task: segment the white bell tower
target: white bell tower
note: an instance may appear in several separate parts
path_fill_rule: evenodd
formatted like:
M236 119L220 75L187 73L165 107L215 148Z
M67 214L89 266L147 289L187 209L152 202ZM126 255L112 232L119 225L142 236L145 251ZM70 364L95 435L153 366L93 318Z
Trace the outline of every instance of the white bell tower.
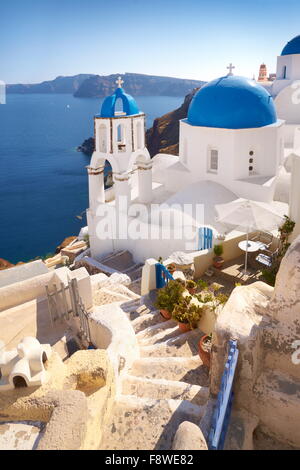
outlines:
M95 237L95 227L97 223L97 210L99 206L115 200L115 205L118 209L120 198L126 196L128 208L130 206L132 195L132 190L136 189L134 193L136 202L147 204L151 202L152 194L152 162L148 151L145 145L145 114L139 111L138 106L134 98L125 92L122 87L123 81L120 76L116 81L117 87L114 93L104 99L100 114L95 116L94 121L95 148L88 171L89 181L89 200L88 221L91 247L95 257L97 253L93 249L93 242L91 238ZM112 167L113 187L105 191L104 184L104 173L106 160ZM122 111L116 110L116 105L119 100L122 105Z

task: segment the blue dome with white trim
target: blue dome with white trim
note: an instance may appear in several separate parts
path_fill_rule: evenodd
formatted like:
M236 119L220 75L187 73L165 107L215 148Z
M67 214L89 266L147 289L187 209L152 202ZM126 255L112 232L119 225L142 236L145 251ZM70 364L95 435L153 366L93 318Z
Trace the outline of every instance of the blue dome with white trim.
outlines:
M275 106L271 95L260 85L253 80L238 76L229 75L214 80L203 86L194 96L189 106L187 120L190 125L198 126L231 129L258 128L272 124L277 121L277 116Z
M283 49L281 53L282 56L287 55L296 54L300 54L300 35L298 35L288 42L284 48Z
M105 118L116 117L120 115L115 113L115 106L118 98L122 99L123 107L123 113L128 116L135 115L140 113L138 106L136 102L132 96L124 92L123 88L118 87L113 94L105 98L102 104L100 116Z

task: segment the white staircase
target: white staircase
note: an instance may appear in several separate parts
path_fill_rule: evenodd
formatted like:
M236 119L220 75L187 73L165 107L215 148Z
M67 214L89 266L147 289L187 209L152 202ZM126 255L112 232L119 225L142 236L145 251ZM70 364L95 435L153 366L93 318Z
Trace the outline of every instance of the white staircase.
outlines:
M171 449L173 438L180 423L187 420L198 424L205 413L209 393L208 384L208 369L202 364L198 354L198 343L202 333L198 330L182 333L173 320L165 321L154 307L151 298L132 298L120 305L131 321L139 344L141 357L134 362L130 370L122 377L122 394L116 397L113 414L103 433L101 449L122 450L166 450Z

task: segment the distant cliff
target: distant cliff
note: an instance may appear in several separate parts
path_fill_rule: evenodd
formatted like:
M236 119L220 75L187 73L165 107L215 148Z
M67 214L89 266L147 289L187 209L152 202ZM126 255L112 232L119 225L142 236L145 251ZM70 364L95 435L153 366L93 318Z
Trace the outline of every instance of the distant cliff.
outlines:
M75 76L67 77L60 76L50 81L46 81L36 84L11 84L6 86L7 93L29 94L34 93L38 93L45 94L52 93L56 94L63 93L74 94L84 81L89 78L92 74L80 74Z
M192 92L185 96L183 104L178 108L154 120L153 127L147 130L146 135L146 145L150 153L151 157L159 153L168 153L178 155L179 147L179 120L186 118L189 105L194 95L198 90L200 88L195 88ZM95 148L95 141L93 137L89 137L76 149L88 155L92 155Z
M183 96L189 92L194 88L200 86L205 82L201 81L167 77L155 76L132 73L127 73L121 76L124 81L124 87L126 92L134 96ZM84 81L75 93L74 96L79 97L97 97L101 98L110 94L115 90L116 86L115 82L119 74L114 74L107 76L102 76L96 75L90 77Z
M7 92L23 94L28 93L72 93L76 97L93 97L102 98L113 93L116 87L116 80L119 74L114 74L106 76L102 76L89 74L82 74L69 77L58 77L51 81L46 81L36 84L15 84L7 85ZM193 88L200 86L205 82L201 81L159 76L131 73L127 73L122 76L126 92L135 96L183 96L190 92Z
M178 108L154 120L153 127L147 130L146 137L147 147L151 156L151 157L159 153L166 153L178 155L179 149L179 120L186 118L189 105L194 95L199 88L196 88L186 96L182 105Z

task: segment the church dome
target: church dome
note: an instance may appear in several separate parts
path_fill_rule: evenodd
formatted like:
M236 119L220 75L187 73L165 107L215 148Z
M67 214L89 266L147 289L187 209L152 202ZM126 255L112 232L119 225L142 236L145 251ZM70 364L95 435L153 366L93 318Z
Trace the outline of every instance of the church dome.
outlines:
M203 86L194 96L189 107L187 119L189 124L197 126L232 129L257 128L272 124L277 121L276 109L271 95L260 85L254 81L243 77L229 75L214 80Z
M125 93L123 89L119 86L112 95L105 98L102 104L100 115L102 117L108 118L113 117L120 117L120 114L116 114L115 107L118 98L122 99L123 107L123 113L128 116L131 115L135 115L140 113L137 103L131 95Z
M298 35L288 42L284 48L283 49L281 54L282 56L287 55L296 54L300 54L300 35Z

